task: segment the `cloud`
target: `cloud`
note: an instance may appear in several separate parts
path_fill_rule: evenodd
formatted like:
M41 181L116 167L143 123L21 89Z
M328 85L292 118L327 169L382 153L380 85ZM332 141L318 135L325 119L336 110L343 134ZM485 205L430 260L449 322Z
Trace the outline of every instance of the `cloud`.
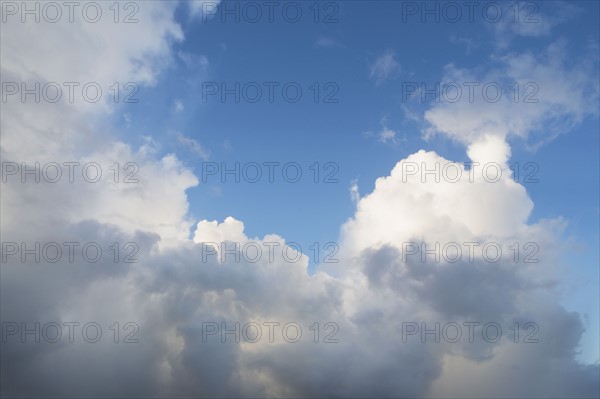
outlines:
M159 74L172 62L171 43L183 40L184 36L180 27L172 18L176 4L172 2L163 4L156 3L141 7L136 15L139 23L114 23L111 18L103 18L97 23L88 23L79 17L71 24L66 17L54 24L41 24L21 23L17 18L11 18L3 25L2 46L8 49L1 65L3 82L23 82L29 88L51 84L61 87L63 96L55 104L47 101L34 102L32 97L25 103L16 100L17 95L2 105L6 115L2 121L4 159L36 159L40 161L60 159L66 155L82 151L84 140L88 140L92 147L103 145L114 130L106 122L106 117L122 104L125 96L133 93L143 86L155 85ZM99 87L102 93L97 102L88 101L83 94L83 87L88 84ZM45 37L47 46L31 46L31 40L36 37ZM69 90L64 82L75 82L73 101L69 101ZM119 100L115 101L115 91L119 93ZM93 134L93 130L103 131L102 134ZM106 7L104 15L111 15ZM65 55L57 58L55 54Z
M597 366L579 364L574 359L583 329L581 316L568 312L558 304L558 294L554 288L566 265L558 265L558 244L565 224L559 219L530 224L528 220L533 204L522 186L512 181L509 170L505 169L502 178L496 183L487 182L476 174L473 183L467 177L454 182L436 181L432 174L423 182L423 174L407 174L407 165L417 166L421 170L435 170L435 165L444 165L451 162L434 153L421 151L399 162L389 176L377 180L374 191L360 198L354 217L343 226L341 249L344 259L339 268L333 269L351 279L353 288L366 284L365 288L349 308L355 311L354 319L406 320L426 320L429 329L436 320L443 324L476 320L483 324L493 320L504 326L504 331L515 322L534 321L539 328L539 343L516 345L508 339L493 345L477 343L444 347L443 340L434 352L443 363L434 375L421 396L447 396L486 397L492 392L503 397L550 396L558 389L561 396L594 396L597 392ZM467 261L465 253L457 263L450 263L442 257L437 262L431 254L423 262L422 251L415 257L402 258L407 249L402 243L418 242L430 250L448 243L493 242L501 246L504 254L511 254L510 246L517 242L535 242L539 247L539 264L515 263L510 255L493 264L485 261L477 251L473 262ZM532 386L531 381L552 375L553 384ZM470 383L474 369L480 383ZM489 142L489 146L498 146L498 142ZM476 152L479 157L487 152ZM463 177L469 173L463 168Z
M512 5L508 3L500 5L499 10L504 16L493 23L487 24L494 34L494 43L497 48L503 50L508 48L512 40L518 37L538 37L549 36L554 27L576 17L582 10L574 4L561 1L554 1L552 2L540 3L544 6L540 10L540 4L532 2Z
M204 147L204 146L194 139L186 136L178 132L176 133L176 137L179 143L187 147L189 151L203 160L207 160L209 157L209 152Z
M185 107L183 101L179 99L178 99L174 101L174 110L176 113L180 113L184 111Z
M503 237L526 228L525 224L533 205L522 186L513 182L507 164L502 164L502 180L496 183L490 183L485 179L492 180L483 173L483 164L470 173L463 164L453 163L453 167L458 168L457 174L453 171L451 179L445 180L432 175L423 183L424 169L433 170L437 167L441 176L442 167L452 162L433 153L421 150L396 164L389 176L377 179L374 193L362 197L353 219L344 225L342 237L349 254L358 254L363 250L410 241L436 231L436 226L445 225L443 237L455 235L461 237L472 234L476 237L484 237L493 232ZM490 141L489 146L492 151L499 143ZM479 202L485 202L490 208L482 207ZM380 228L385 223L390 224L387 229ZM449 223L450 220L456 220L456 224ZM455 175L460 177L454 183ZM434 238L442 238L434 233ZM475 158L480 162L485 160L479 158ZM489 212L493 208L496 212Z
M374 79L377 85L381 85L386 81L395 78L399 72L401 68L400 63L397 61L395 52L391 50L387 50L384 54L381 55L371 64L369 76L372 79Z
M530 222L533 204L524 187L512 180L506 164L511 150L504 138L515 130L502 126L504 114L484 114L484 120L453 131L444 107L433 106L427 117L438 130L464 144L471 161L497 162L503 174L495 184L478 175L471 179L466 165L454 165L462 177L455 182L425 183L418 174L406 174L409 165L432 170L451 161L433 152L420 151L399 161L388 175L378 179L372 192L359 197L357 185L350 190L356 202L355 214L342 227L338 266L309 272L307 254L282 251L289 242L277 234L248 238L244 223L230 216L223 221L190 220L187 190L199 183L197 177L172 154L158 156L158 144L148 138L139 150L124 142L109 121L115 106L108 104L28 104L25 108L16 100L3 109L2 161L29 162L73 161L98 163L107 173L98 182L22 183L17 177L1 185L2 242L95 242L106 252L95 264L77 250L72 262L39 262L14 256L3 262L0 283L1 322L51 323L80 322L73 344L65 337L58 343L22 341L19 336L8 337L1 350L2 395L102 396L289 397L416 397L442 395L481 397L499 393L506 397L541 396L598 396L598 365L583 365L573 361L583 326L579 316L560 307L557 285L561 277L560 244L566 223L561 219ZM30 48L2 59L2 76L53 79L52 71L59 71L61 78L94 79L95 68L102 69L106 81L136 79L152 85L171 58L170 41L181 38L172 3L146 2L140 5L148 22L136 34L117 30L89 33L81 26L81 36L60 29L44 32L45 37L58 43L73 36L89 43L64 47L60 58L36 45L37 28L3 27L2 45L27 42ZM430 246L451 241L496 241L507 254L515 241L533 241L539 245L539 264L515 264L510 256L493 265L478 254L473 261L435 262L432 258L403 260L403 241L421 241ZM505 329L504 338L496 342L422 344L419 339L405 341L402 332L406 321L436 323L475 321L500 323ZM232 330L237 322L262 324L264 337L258 343L221 341L221 335L206 337L206 321ZM272 255L251 262L239 252L222 260L208 253L210 245L233 242L276 248ZM522 68L533 67L535 76L558 77L556 63L540 64L525 56L504 59L510 77L519 75ZM539 327L538 344L513 343L508 326L534 320ZM115 262L115 244L136 243L135 263ZM99 343L82 340L81 325L94 321L104 329ZM304 329L298 343L288 343L280 328L293 321ZM576 111L561 97L544 110L572 114ZM126 162L134 162L136 183L121 182L134 168L122 168ZM586 81L583 68L568 86L577 88ZM272 343L267 339L269 321L279 323ZM123 328L130 321L138 343L122 342L132 330ZM111 173L115 161L120 162L118 184ZM333 331L338 342L322 342ZM181 135L191 149L197 141ZM78 55L81 63L62 62ZM479 125L501 126L490 132ZM576 120L589 112L579 111Z
M398 133L387 126L387 117L383 117L380 122L382 128L379 132L375 132L369 131L365 133L365 136L370 137L374 137L380 142L385 144L389 144L393 146L397 146L402 142L406 142L406 138L397 138Z
M189 10L190 16L193 18L199 19L202 18L202 22L206 22L208 20L213 18L217 11L221 0L190 0L185 2Z
M467 55L470 55L475 48L479 47L479 43L478 45L472 38L464 37L457 37L456 35L452 34L449 39L452 44L462 45L465 46L465 51Z
M424 117L429 126L425 131L425 137L439 133L465 144L472 143L482 136L492 135L504 138L518 138L528 140L531 147L535 148L578 125L587 116L597 114L597 105L599 97L599 84L593 77L598 68L598 63L591 58L576 60L567 58L567 41L560 40L551 44L541 53L510 53L496 58L497 66L483 75L451 65L446 66L441 86L448 84L460 87L461 95L445 94L452 101L440 101L426 111ZM473 88L471 99L468 84Z
M355 179L351 181L351 185L349 189L351 199L356 205L360 199L360 194L359 190L358 181L359 180Z
M207 57L203 55L186 52L179 51L177 54L178 58L182 61L187 68L193 70L198 70L202 71L206 70L209 65L209 61Z
M1 62L3 81L25 82L28 87L49 82L75 82L82 86L88 82L99 85L104 95L96 102L87 101L80 95L74 95L72 103L65 94L57 103L11 100L3 104L3 118L1 124L3 134L1 150L3 162L26 162L32 168L36 161L43 165L50 163L79 162L77 183L68 183L66 169L60 183L30 184L8 183L2 191L3 208L10 209L10 216L1 218L3 231L42 229L49 221L75 223L90 219L115 225L128 232L143 230L161 235L164 243L189 236L189 221L185 219L188 207L184 191L197 184L197 179L171 154L156 160L145 146L136 151L119 139L108 118L123 102L115 102L111 89L117 81L123 90L126 81L138 86L155 84L158 76L172 61L171 44L184 39L181 28L174 20L175 4L148 3L135 14L140 22L131 24L115 24L108 17L95 24L76 19L73 24L64 19L55 24L23 24L12 18L3 27L2 46L15 47ZM101 179L96 183L88 183L81 178L82 166L94 162L100 167ZM55 43L51 53L45 45L31 46L34 37L45 37L48 43ZM35 206L37 194L53 206ZM140 182L132 184L122 183L130 175ZM25 202L40 209L38 213L29 212ZM60 52L64 56L56 58L54 51Z
M318 47L326 48L330 48L339 46L339 44L335 39L328 37L320 37L316 40L315 45Z

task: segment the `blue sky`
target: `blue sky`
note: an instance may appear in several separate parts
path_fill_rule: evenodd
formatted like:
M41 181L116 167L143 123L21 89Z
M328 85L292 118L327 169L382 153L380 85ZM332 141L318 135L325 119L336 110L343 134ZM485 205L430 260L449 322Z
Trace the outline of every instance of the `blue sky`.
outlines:
M406 82L424 82L432 87L439 80L444 66L451 63L463 68L485 68L492 65L494 35L479 17L472 24L464 17L459 24L441 23L420 23L418 17L408 17L408 23L401 23L401 3L385 2L386 6L369 8L367 18L361 2L340 3L339 23L317 24L306 18L297 23L243 23L226 24L215 18L202 25L182 17L187 39L175 47L179 51L210 59L210 66L190 70L179 59L170 67L177 72L163 78L156 88L143 89L144 102L131 106L131 115L142 114L131 129L139 133L158 123L165 125L165 130L176 130L200 141L210 152L209 161L219 162L240 159L262 161L301 161L308 165L315 161L339 163L340 186L349 186L350 180L358 178L368 184L383 174L400 158L421 148L464 157L464 148L446 140L423 140L420 127L407 118L403 109L402 84ZM266 91L258 104L234 103L232 96L223 104L216 95L202 103L202 82L250 83L248 82L300 82L306 93L298 104L284 102L278 90L274 104L268 103ZM576 21L566 21L556 27L556 34L511 43L511 51L542 49L560 36L569 38L569 52L576 56L595 35L592 11L580 12ZM369 76L370 67L380 55L390 50L395 51L402 72L383 85L377 85ZM313 104L308 87L314 82L334 82L340 89L337 104ZM364 132L381 130L380 120L385 117L390 128L399 131L404 142L396 147L365 138ZM518 155L522 162L544 160L543 151L524 151ZM449 37L464 37L473 41L474 50L467 52L464 44L454 43ZM597 160L593 141L585 145L577 145L578 141L567 138L568 142L580 150L588 149ZM307 185L301 189L310 198L324 189L321 185ZM576 126L575 134L593 129L595 120ZM173 103L178 100L185 104L185 112L173 113ZM316 43L324 38L331 40L330 48ZM277 191L286 191L294 186L277 185ZM572 174L570 179L587 178L584 173ZM556 201L552 208L558 210L563 201ZM294 122L283 130L282 121ZM519 151L523 145L518 141L513 151ZM590 140L598 139L595 135L583 135ZM352 208L338 209L348 215ZM410 104L417 110L424 104ZM593 1L585 7L598 7ZM252 186L244 185L243 190L252 190ZM557 144L549 143L547 152ZM149 114L156 107L162 111ZM238 185L226 188L235 191ZM190 163L199 162L191 156Z
M36 265L3 265L3 321L47 313L62 319L77 317L139 320L142 344L129 350L121 382L126 391L106 391L107 371L125 355L111 351L88 369L77 370L81 385L37 362L33 353L8 344L7 356L25 366L2 371L18 382L34 367L42 392L108 395L151 394L258 397L363 396L399 397L479 396L594 396L597 392L600 351L600 250L599 1L478 2L471 21L468 2L347 1L278 2L158 1L129 2L139 8L139 22L128 26L103 20L101 24L28 24L14 18L2 27L2 80L134 82L136 103L55 104L3 103L2 161L29 162L80 159L139 163L141 184L131 187L75 185L67 189L12 183L2 185L2 232L11 241L73 236L139 242L142 262L125 270L51 269L40 278ZM307 344L292 350L284 346L231 347L200 345L201 321L334 320L340 325L341 344L332 349ZM540 323L541 345L514 350L508 345L400 345L398 320L417 320L496 320L506 323L528 319ZM498 240L506 249L513 241L539 243L539 264L459 264L423 262L418 267L399 260L406 240L432 242ZM241 265L224 262L199 262L198 253L210 242L269 240L299 243L306 258L292 267L281 259ZM483 181L433 184L398 177L406 165L472 161L493 162L505 172L497 184ZM219 170L236 166L261 165L259 182L221 180ZM313 243L325 254L328 242L338 247L336 266L313 259ZM48 358L80 365L87 349L73 349ZM299 165L303 175L295 184L282 177L282 165ZM451 91L431 95L436 85L461 87L462 95L454 102ZM503 91L497 103L485 98L497 86ZM351 363L358 364L343 378L336 370ZM267 163L276 162L274 181L269 183ZM516 185L505 176L517 168ZM468 85L474 86L475 100L468 101ZM296 101L289 100L299 86L303 95ZM296 23L289 20L297 9L303 12ZM17 382L5 392L22 393ZM268 4L276 5L270 22ZM16 298L30 292L29 302ZM234 91L222 97L223 86ZM397 382L388 373L407 378ZM253 22L257 8L263 14Z
M238 24L234 14L222 16L222 5L214 15L192 18L182 6L176 14L187 39L174 45L174 52L192 60L188 66L182 57L176 57L155 87L141 89L141 101L125 110L134 120L127 129L134 141L152 130L164 153L176 151L197 176L202 174L202 162L225 162L230 168L237 162L298 162L305 173L300 183L286 183L279 174L274 184L268 182L265 174L259 183L235 182L231 174L225 184L214 176L188 191L191 213L196 219L223 220L229 215L244 221L248 236L259 237L275 232L307 249L313 243L338 242L340 225L352 216L355 208L348 191L355 180L362 195L373 191L375 178L386 175L399 160L423 148L460 162L468 161L464 146L443 136L424 139L423 124L410 117L409 113L419 116L432 105L431 95L424 102L405 100L403 89L409 81L431 88L440 81L446 65L484 72L499 67L498 58L513 53L540 52L558 40L568 40L565 50L567 68L595 55L589 47L598 46L598 2L577 2L571 5L540 1L535 9L522 2L520 18L542 16L534 27L552 20L548 32L514 36L494 30L500 23L489 22L477 8L470 22L467 5L460 8L464 14L454 23L448 21L454 17L441 11L422 17L419 13L426 3L414 2L418 14L408 14L401 2L381 1L367 7L363 0L320 4L321 18L331 13L332 23L314 23L313 2L302 2L303 17L296 23L289 23L277 10L271 24L264 4L259 22L253 24L241 4ZM527 162L538 164L537 183L523 183L535 205L529 222L560 217L569 222L564 237L577 243L567 249L572 266L565 303L572 308L585 308L591 318L591 331L598 333L598 233L599 151L597 115L587 115L579 124L561 131L558 137L547 141L549 126L542 127L539 138L511 139L512 163L519 162L522 179L534 169L523 169ZM278 82L273 103L269 102L266 88L257 103L235 102L233 94L222 101L218 94L202 99L203 84L224 83L232 89L237 81L242 87L250 82ZM313 183L310 165L335 162L337 184ZM388 53L393 54L394 69L381 81L370 73L378 59ZM301 101L289 104L278 90L288 82L299 82L304 92ZM322 98L333 90L328 82L340 89L332 96L336 103L315 103L309 86L318 81ZM204 157L177 141L177 132L197 141L205 151ZM367 132L381 132L383 125L397 133L397 143L383 142ZM515 21L511 3L503 3L503 21ZM594 348L585 359L592 361L598 358L598 342L590 337L588 344ZM184 105L181 112L174 110L177 101ZM498 45L499 38L509 41L503 48Z

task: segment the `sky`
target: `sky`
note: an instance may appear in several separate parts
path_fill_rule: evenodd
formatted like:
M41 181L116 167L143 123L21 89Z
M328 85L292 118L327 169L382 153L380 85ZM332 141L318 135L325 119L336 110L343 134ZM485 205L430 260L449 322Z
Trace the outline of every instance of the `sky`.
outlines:
M399 1L218 1L18 2L1 0L0 44L1 86L0 295L2 396L17 397L596 397L600 396L600 280L599 3L594 1L477 2Z

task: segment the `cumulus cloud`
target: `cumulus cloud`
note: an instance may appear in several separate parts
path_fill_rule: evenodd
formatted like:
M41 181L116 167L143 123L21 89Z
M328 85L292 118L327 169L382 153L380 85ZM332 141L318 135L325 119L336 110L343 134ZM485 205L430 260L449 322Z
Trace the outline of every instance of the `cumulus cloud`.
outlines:
M532 52L512 53L497 57L497 67L486 73L481 74L451 65L446 66L440 85L441 100L426 111L424 117L429 126L425 131L426 137L440 133L465 144L471 144L481 136L490 135L509 139L514 138L529 140L531 147L536 147L581 123L584 118L598 113L599 85L593 76L598 67L597 59L591 57L577 60L569 59L565 40L560 40L548 46L542 53L536 54Z
M354 218L344 225L342 237L348 250L356 254L365 249L405 242L433 233L433 243L447 235L481 237L494 232L501 237L523 230L533 205L524 188L511 179L511 172L506 165L494 166L493 172L488 169L484 172L485 165L472 166L473 170L467 170L464 165L447 160L434 153L421 150L396 164L389 176L377 179L374 192L361 198ZM433 172L428 176L424 175L425 170L436 170L440 171L437 178ZM497 168L502 178L494 183ZM480 201L488 204L490 208L479 206ZM447 178L443 178L442 169L446 169ZM447 224L452 219L456 220L457 224ZM386 222L390 227L381 229ZM444 225L444 232L437 227Z
M130 95L134 101L140 86L154 86L160 72L172 61L170 44L183 40L183 32L173 18L175 3L162 4L150 4L140 8L136 15L138 23L114 23L110 17L102 18L98 23L90 23L80 18L75 18L72 24L66 17L55 23L21 23L17 17L9 18L3 26L2 44L7 50L2 59L2 74L3 90L10 84L16 83L30 89L47 85L61 88L62 95L57 102L43 101L36 102L31 94L22 103L20 93L11 96L3 106L6 114L2 121L4 158L50 160L80 152L86 142L94 148L101 147L114 132L106 122L106 116L125 101L125 96ZM40 37L46 38L45 46L30 44ZM104 15L112 15L105 5ZM95 87L99 87L100 93L96 96ZM84 91L87 84L93 88ZM68 85L72 81L72 90Z
M557 282L561 271L559 243L565 224L562 220L530 221L533 204L524 187L512 180L506 163L511 153L505 138L529 132L529 127L546 120L545 114L534 113L534 119L507 126L501 111L455 129L445 106L435 106L425 115L436 130L463 143L472 162L494 162L501 173L493 183L478 165L452 164L455 182L422 180L421 169L447 171L449 160L431 151L420 151L399 161L388 176L379 178L372 192L359 197L357 185L351 189L357 211L341 228L340 265L308 273L308 256L285 247L291 243L276 234L248 238L243 222L229 216L224 221L190 220L186 192L199 181L173 154L158 157L151 138L138 150L122 142L106 120L114 106L61 103L55 105L11 105L3 113L2 160L11 162L94 161L108 171L115 160L136 163L135 183L116 183L110 173L97 182L23 183L12 175L2 186L2 242L58 242L95 242L106 251L96 263L77 250L72 261L53 263L28 255L25 262L2 247L1 312L2 322L52 323L79 322L75 342L37 343L11 335L1 344L2 395L51 396L341 397L502 396L598 396L598 365L582 365L573 360L584 327L579 316L558 306ZM136 79L151 85L171 56L169 42L182 38L171 2L143 2L149 25L131 36L105 30L88 35L82 26L80 63L66 63L36 47L28 32L9 25L3 27L2 45L27 41L31 48L2 60L2 75L23 79L93 79L94 68L101 69L105 81ZM515 263L510 255L490 264L479 251L471 262L465 256L458 262L406 256L406 241L423 242L430 246L450 242L495 242L509 255L514 242L534 242L539 246L538 263ZM417 335L405 341L404 322L433 323L496 322L506 329L501 341L423 344ZM207 322L234 331L236 322L262 325L262 340L236 343L233 332L223 344L221 331L207 336ZM511 76L519 76L522 68L533 66L534 73L551 78L557 67L540 65L527 58L512 56L504 61ZM252 261L240 251L223 259L213 253L213 244L233 243L262 247L263 256ZM508 327L533 321L539 327L537 344L513 343ZM104 336L96 344L81 340L81 325L92 321L101 325ZM295 344L281 330L291 321L300 325L304 333ZM545 111L562 110L576 119L585 117L559 99ZM135 243L135 262L114 261L116 242L121 256L132 254L124 244ZM58 43L67 36L59 29L43 34ZM273 341L268 340L269 323L275 323ZM139 342L123 343L129 333ZM123 175L134 169L119 167Z
M422 173L413 173L415 168L432 171L451 162L434 153L421 151L399 162L388 177L377 179L374 191L359 200L355 216L342 227L343 265L336 270L351 280L354 287L362 287L361 295L349 300L355 319L404 320L427 320L430 330L435 322L460 324L474 320L484 323L494 320L506 331L517 322L532 321L539 327L538 343L515 345L510 338L493 345L477 343L443 345L443 341L431 350L440 362L424 368L434 374L420 395L486 397L491 393L505 397L542 396L560 395L565 396L594 396L597 392L598 365L579 365L574 358L583 329L580 315L568 312L558 304L559 295L554 288L565 266L557 263L558 255L557 244L561 239L564 223L561 219L532 222L528 220L533 205L523 186L512 181L509 170L503 165L503 177L493 184L475 173L470 181L467 169L462 169L462 178L453 182L445 181L435 182L435 176L430 174L424 183ZM496 243L505 255L497 264L486 261L482 251L475 251L473 260L468 260L465 245L460 260L451 262L438 251L439 259L431 254L423 256L425 250L449 243ZM534 242L539 249L537 263L514 262L510 247L516 243ZM421 247L416 255L407 257L407 243L415 243ZM553 384L532 386L531 381L549 377ZM478 147L476 160L483 161L484 149ZM474 371L480 382L472 383L470 370ZM540 367L533 367L540 360Z

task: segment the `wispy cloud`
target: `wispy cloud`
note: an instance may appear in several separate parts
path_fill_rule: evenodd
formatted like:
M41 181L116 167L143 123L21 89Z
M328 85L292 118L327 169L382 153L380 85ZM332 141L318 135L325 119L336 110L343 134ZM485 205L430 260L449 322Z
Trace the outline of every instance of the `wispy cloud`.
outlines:
M453 34L449 37L450 43L457 45L461 45L465 47L465 51L467 55L470 55L475 48L479 47L479 45L473 38L465 37L459 37Z
M180 113L184 111L185 107L183 101L179 99L177 99L174 101L173 108L175 113Z
M334 39L330 37L326 37L322 36L316 40L315 45L315 46L323 48L331 48L340 46L340 44Z
M178 58L185 64L187 68L196 70L197 69L205 70L209 65L209 61L207 57L203 55L186 52L179 51L177 54Z
M389 128L387 125L388 116L384 116L380 121L381 128L378 132L368 131L365 134L366 137L373 137L377 139L377 141L394 146L396 146L403 142L408 140L404 137L399 137L398 132Z
M371 64L369 76L372 79L374 79L377 85L381 85L388 80L393 79L397 76L401 69L401 64L397 61L395 52L392 50L388 50L383 54L381 55Z
M187 136L177 131L176 136L178 142L186 147L194 154L203 160L207 160L210 154L208 150L204 148L205 147L196 140Z

